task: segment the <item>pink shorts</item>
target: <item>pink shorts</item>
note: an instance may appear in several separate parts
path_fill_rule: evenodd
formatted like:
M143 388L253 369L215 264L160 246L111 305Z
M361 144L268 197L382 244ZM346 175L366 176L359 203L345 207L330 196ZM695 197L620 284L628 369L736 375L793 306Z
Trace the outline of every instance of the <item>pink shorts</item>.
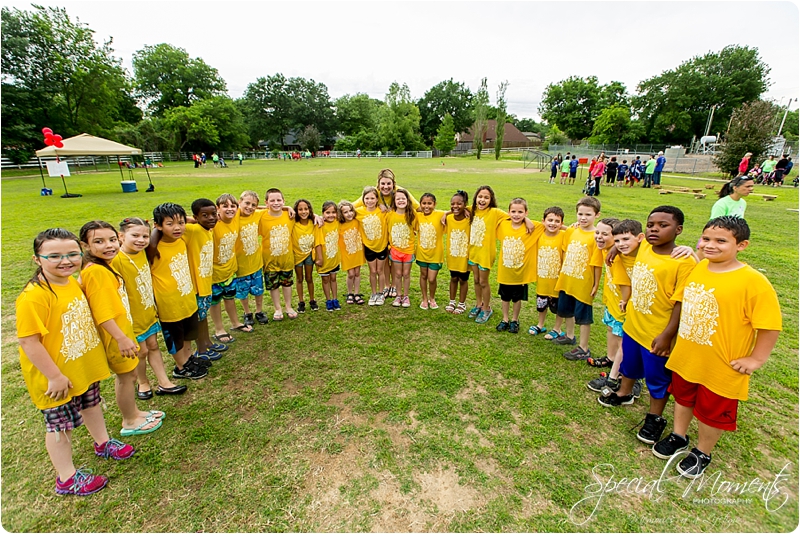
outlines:
M409 254L398 251L398 250L391 247L389 257L393 262L402 263L413 263L415 259L415 254Z

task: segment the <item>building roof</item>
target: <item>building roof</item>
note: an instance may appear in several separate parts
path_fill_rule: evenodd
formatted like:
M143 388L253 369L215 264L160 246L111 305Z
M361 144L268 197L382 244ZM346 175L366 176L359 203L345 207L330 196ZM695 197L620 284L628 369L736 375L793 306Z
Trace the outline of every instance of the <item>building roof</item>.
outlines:
M504 125L504 142L526 142L530 140L517 128L512 124L507 121ZM493 119L487 121L487 129L484 141L492 141L496 139L497 121ZM460 135L460 142L471 142L475 139L473 133L474 125L468 131Z

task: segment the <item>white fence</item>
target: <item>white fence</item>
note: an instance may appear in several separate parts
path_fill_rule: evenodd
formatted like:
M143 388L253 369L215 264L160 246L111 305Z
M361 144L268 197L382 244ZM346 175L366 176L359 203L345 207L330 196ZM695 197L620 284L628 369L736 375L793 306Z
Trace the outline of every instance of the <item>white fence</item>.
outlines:
M432 158L432 151L406 151L399 153L381 153L380 158ZM358 158L357 152L342 151L329 151L325 157L336 158ZM360 157L363 158L378 158L379 156L377 151L362 151Z

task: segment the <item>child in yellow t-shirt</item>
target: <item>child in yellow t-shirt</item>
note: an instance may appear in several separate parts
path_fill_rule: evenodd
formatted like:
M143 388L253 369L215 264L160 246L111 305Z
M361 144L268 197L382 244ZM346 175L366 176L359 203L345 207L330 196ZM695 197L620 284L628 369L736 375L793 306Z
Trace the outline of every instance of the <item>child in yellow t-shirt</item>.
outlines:
M101 407L99 381L110 376L108 362L85 296L73 275L80 269L82 253L78 238L66 229L54 228L40 232L34 240L33 258L38 268L16 300L16 330L19 346L21 372L33 403L43 414L46 428L45 443L50 459L57 473L56 492L60 494L90 495L104 488L109 479L86 470L75 470L72 458L72 431L86 422L87 429L94 440L95 453L106 458L121 459L134 455L134 448L108 436Z
M529 328L529 334L534 335L546 333L544 339L551 340L560 335L563 318L556 316L556 321L552 330L548 333L545 327L545 322L548 308L553 315L557 314L558 293L555 289L561 267L565 244L565 232L562 228L564 217L564 212L560 207L554 206L545 209L543 216L544 233L539 237L536 250L537 256L536 305L538 316L538 323Z
M84 249L84 265L79 280L83 288L108 359L109 368L116 374L116 400L122 416L122 428L121 433L123 437L150 433L160 428L164 413L159 411L144 412L138 409L135 396L139 346L135 339L128 295L123 280L110 264L119 252L119 238L116 229L109 223L102 221L92 221L83 225L80 231L81 245Z
M136 369L137 379L136 395L139 400L150 400L153 396L153 391L147 376L146 368L148 361L158 381L157 394L182 394L187 390L186 386L174 384L167 376L157 338L157 333L161 331L154 300L150 268L144 250L149 244L151 229L147 222L137 217L124 218L119 226L120 250L111 262L111 266L122 278L128 294L130 311L133 322L133 331L140 349L138 354L139 364Z
M450 213L446 216L447 254L447 264L450 275L449 294L450 300L444 311L459 315L466 312L466 302L468 291L468 283L470 272L468 261L470 222L467 211L468 195L465 191L459 189L450 201ZM455 302L458 297L458 304Z
M314 228L315 229L313 208L310 202L304 199L299 199L294 204L295 222L292 232L292 245L297 281L296 289L298 296L297 313L305 313L306 307L303 284L307 285L309 301L309 308L313 311L319 310L315 297L313 274Z
M677 339L666 366L673 373L670 389L675 401L674 425L672 434L654 445L653 452L658 458L667 459L689 447L688 427L694 417L698 419L698 443L676 467L681 475L691 478L700 476L711 460L711 452L724 431L736 430L738 402L747 400L750 375L765 363L776 343L782 324L780 307L776 292L764 275L752 267L738 260L737 255L749 245L750 230L745 220L738 217L724 216L710 220L705 226L699 245L705 257L692 271L686 280Z
M424 193L420 199L420 212L416 212L416 216L418 228L418 240L416 250L416 262L420 269L420 277L419 282L422 295L422 300L420 304L420 309L439 309L435 297L438 273L444 262L444 246L443 241L444 225L442 221L445 212L441 210L436 210L436 197L431 193Z
M237 263L236 277L235 281L236 289L236 299L240 301L243 309L243 324L252 326L257 322L264 325L268 323L268 318L263 311L264 282L262 269L263 261L259 239L259 228L262 217L265 212L257 209L259 202L258 194L254 191L246 190L240 196L238 218L239 233L235 248ZM254 296L256 308L255 315L250 311L249 300L249 294Z
M371 294L367 304L371 306L384 304L388 289L385 267L388 256L388 236L386 224L386 214L378 204L379 194L375 187L368 186L363 189L361 199L361 205L354 203L356 211L356 217L360 224L361 235L364 246L365 259L368 264Z
M411 206L410 194L404 189L398 188L394 196L394 210L387 215L387 225L389 237L390 250L389 257L392 263L392 270L394 283L400 291L391 306L406 308L410 307L410 275L411 267L414 261L415 241L415 235L417 231L417 222L414 210Z
M347 274L347 290L346 303L362 305L365 303L363 296L360 292L361 268L365 261L363 244L361 238L360 227L353 204L343 199L338 205L339 219L339 248L341 256L341 267Z
M267 207L267 211L262 215L259 230L262 239L261 247L266 288L269 292L274 306L273 321L281 321L284 317L284 312L280 298L282 292L286 314L289 319L296 319L298 315L291 305L293 278L293 272L295 265L291 242L291 236L294 225L293 215L285 210L283 193L278 189L272 188L265 193Z
M553 343L560 345L575 345L576 341L574 332L576 323L579 327L579 339L577 347L564 353L564 357L572 361L588 359L591 355L589 348L590 329L593 322L592 302L598 290L602 271L602 256L595 241L595 228L594 223L600 212L601 206L598 199L586 196L576 204L577 226L568 229L565 236L566 246L560 273L555 288L558 292L558 306L557 315L564 319L566 333L553 339Z
M647 221L645 241L640 245L631 276L632 291L623 328L622 352L624 356L619 370L623 377L619 390L615 393L597 399L602 406L616 406L633 404L634 400L632 389L635 381L644 377L649 391L650 405L642 427L636 436L639 440L650 445L660 440L667 421L661 417L669 395L670 372L665 366L678 328L685 284L697 261L693 257L677 259L671 256L676 246L675 239L683 230L684 214L679 208L672 206L659 206L651 211Z
M513 198L509 206L509 218L501 221L496 230L496 236L500 244L500 256L498 264L497 277L502 305L503 320L495 327L498 332L508 331L515 334L519 332L519 318L522 302L528 300L528 284L536 279L537 263L535 253L535 246L543 230L543 225L537 222L538 228L532 233L528 233L525 224L527 213L527 202L521 198ZM513 311L509 316L510 303L513 303Z
M489 285L489 277L496 255L496 229L501 220L507 218L508 214L498 208L496 198L493 189L487 185L478 188L473 199L471 214L469 252L468 265L472 268L476 298L476 304L468 313L468 318L474 318L477 323L482 324L486 323L493 313L491 306L491 289Z
M318 272L321 276L323 289L326 299L326 311L333 312L342 309L338 300L337 273L340 269L341 257L339 246L339 231L338 212L336 203L332 201L324 201L322 208L323 226L314 228L315 248L314 256Z

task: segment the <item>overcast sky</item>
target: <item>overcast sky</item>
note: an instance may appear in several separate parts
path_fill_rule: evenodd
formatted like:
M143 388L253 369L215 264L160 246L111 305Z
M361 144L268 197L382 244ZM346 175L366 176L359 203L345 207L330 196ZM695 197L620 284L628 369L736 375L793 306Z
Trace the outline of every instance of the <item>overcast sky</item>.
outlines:
M538 117L537 109L545 86L572 76L597 76L601 84L619 80L634 94L638 83L693 57L734 44L758 48L762 60L771 67L768 97L777 101L800 97L800 22L797 5L792 2L710 2L688 1L656 2L431 2L216 2L182 1L139 2L106 0L102 2L69 1L53 2L39 0L39 4L66 7L70 16L90 25L99 41L112 36L115 52L130 72L132 54L144 46L165 42L183 48L219 70L233 99L241 96L251 81L280 72L287 77L302 77L326 84L331 98L361 92L382 100L391 82L408 83L413 98L419 98L436 83L451 78L476 90L482 77L487 77L493 104L498 83L508 79L508 111L520 117ZM30 10L30 2L2 0L3 5Z

